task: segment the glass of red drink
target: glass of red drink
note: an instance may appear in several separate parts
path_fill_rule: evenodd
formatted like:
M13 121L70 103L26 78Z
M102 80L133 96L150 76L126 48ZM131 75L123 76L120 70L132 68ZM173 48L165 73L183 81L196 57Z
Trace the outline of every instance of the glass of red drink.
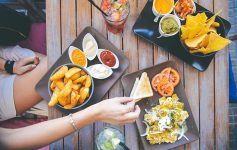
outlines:
M128 17L130 10L130 6L128 0L102 0L101 8L108 16L103 15L105 20L106 25L108 30L109 31L115 34L120 33L121 33L125 25L125 23Z

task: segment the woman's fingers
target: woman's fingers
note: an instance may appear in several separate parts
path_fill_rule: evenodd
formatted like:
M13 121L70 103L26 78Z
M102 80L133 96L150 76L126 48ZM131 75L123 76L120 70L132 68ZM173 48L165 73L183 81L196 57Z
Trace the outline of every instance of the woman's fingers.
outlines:
M126 106L127 111L125 112L130 112L134 111L135 103L134 99L133 101L131 101L127 103L126 103L125 107Z
M120 103L127 103L133 101L133 99L129 97L121 97L117 98L117 101Z
M135 120L139 117L140 112L140 108L137 104L135 107L135 110L132 112L126 113L123 117L123 121L125 122Z
M38 65L40 61L39 57L37 55L34 59L34 63L32 64Z
M36 57L34 56L35 57L31 57L23 58L22 61L22 65L26 65L34 63Z
M31 65L22 66L21 68L21 72L22 74L28 71L34 70L33 69L37 66L33 64L29 64Z

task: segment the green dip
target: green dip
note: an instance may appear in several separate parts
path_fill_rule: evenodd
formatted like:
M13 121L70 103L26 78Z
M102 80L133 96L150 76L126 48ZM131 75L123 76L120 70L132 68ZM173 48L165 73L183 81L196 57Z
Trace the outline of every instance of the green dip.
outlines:
M177 24L176 20L170 17L167 17L169 18L164 18L166 19L162 20L161 24L161 28L163 32L167 34L171 34L177 32L179 29L178 22Z

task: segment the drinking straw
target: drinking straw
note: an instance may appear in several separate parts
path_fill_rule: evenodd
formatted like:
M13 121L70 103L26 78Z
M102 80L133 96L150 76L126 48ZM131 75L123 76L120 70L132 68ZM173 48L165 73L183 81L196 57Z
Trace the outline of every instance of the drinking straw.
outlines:
M108 14L107 14L102 10L101 9L97 4L95 4L93 0L88 0L91 4L97 8L102 14L103 12L103 15L108 16Z

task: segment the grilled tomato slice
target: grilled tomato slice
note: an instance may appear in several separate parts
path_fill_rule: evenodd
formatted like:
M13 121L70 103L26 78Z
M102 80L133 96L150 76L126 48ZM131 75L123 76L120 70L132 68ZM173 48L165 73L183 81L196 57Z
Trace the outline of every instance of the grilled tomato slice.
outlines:
M157 86L159 82L163 79L163 74L159 73L160 74L156 74L152 79L152 87L156 92L157 90Z
M167 97L168 96L172 96L173 92L174 92L174 88L173 84L169 82L170 81L166 79L168 78L164 78L158 83L157 88L157 90L160 95L163 96Z
M169 82L171 82L175 88L175 86L177 86L180 80L180 76L178 72L176 70L172 69L171 69L169 77Z

